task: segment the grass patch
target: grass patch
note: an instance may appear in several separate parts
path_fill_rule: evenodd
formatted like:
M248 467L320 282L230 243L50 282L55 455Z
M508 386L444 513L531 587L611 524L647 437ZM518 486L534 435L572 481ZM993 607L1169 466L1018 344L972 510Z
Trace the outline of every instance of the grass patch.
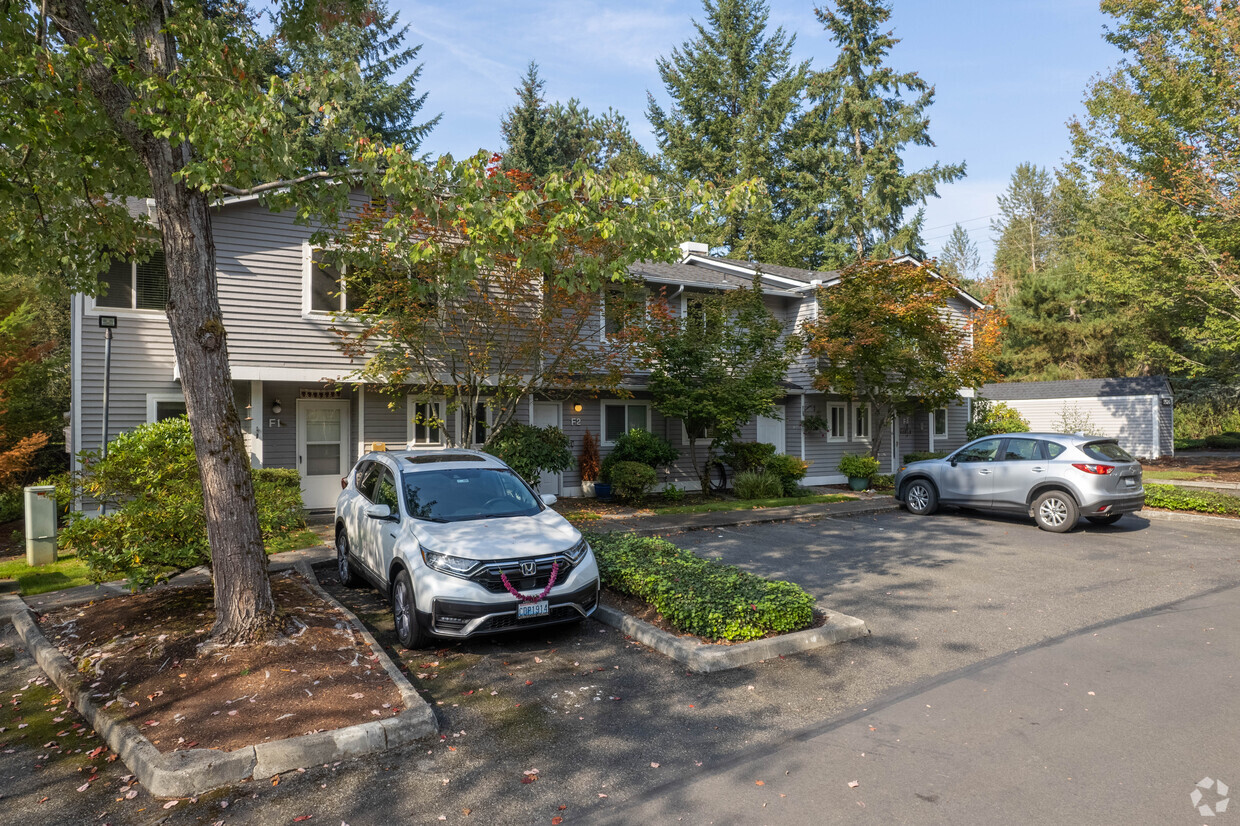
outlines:
M661 538L635 536L628 533L588 536L597 559L603 584L618 592L647 602L678 630L710 639L739 640L757 639L772 633L786 633L809 627L813 621L813 598L795 583L768 580L719 561L702 558Z
M323 541L314 531L305 528L274 537L267 541L265 549L267 554L272 554L322 545Z
M743 500L723 500L684 505L653 507L653 512L658 515L671 515L730 511L807 504L831 503L851 500L855 497L845 494L824 494L807 496Z
M1144 485L1146 506L1165 509L1235 516L1240 516L1240 497L1204 490L1190 490L1169 485L1148 485Z
M574 524L591 522L603 518L601 514L590 511L578 511L564 515L569 522Z
M1216 474L1210 471L1168 470L1144 470L1143 475L1144 479L1165 480L1173 481L1178 480L1195 480L1205 478L1213 478Z
M93 584L87 566L74 555L64 555L52 564L36 567L29 567L24 558L12 559L0 563L0 578L17 580L22 596L31 596L83 585Z

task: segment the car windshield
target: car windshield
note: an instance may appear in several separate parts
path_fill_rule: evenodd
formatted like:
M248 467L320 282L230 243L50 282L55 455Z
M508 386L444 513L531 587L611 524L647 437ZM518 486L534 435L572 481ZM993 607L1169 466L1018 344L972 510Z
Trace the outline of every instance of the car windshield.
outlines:
M403 487L408 512L412 518L441 522L449 522L503 517L526 516L538 513L542 506L526 484L512 471L496 468L455 468L403 474Z
M1090 443L1081 446L1081 451L1094 460L1131 462L1136 460L1115 442L1106 441Z

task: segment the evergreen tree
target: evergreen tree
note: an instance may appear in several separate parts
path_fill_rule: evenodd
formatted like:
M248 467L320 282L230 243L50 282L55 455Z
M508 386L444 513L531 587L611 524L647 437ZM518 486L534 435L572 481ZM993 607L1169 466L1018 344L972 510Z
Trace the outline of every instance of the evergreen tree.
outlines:
M537 64L531 61L516 91L518 103L506 112L501 122L501 132L505 141L504 168L519 169L540 178L551 172L571 169L579 161L598 171L623 171L643 168L647 164L644 152L630 133L626 119L610 108L602 116L594 117L575 97L566 104L546 102L543 96L544 81L539 77Z
M996 234L995 271L1001 270L1016 278L1045 269L1054 251L1054 182L1050 172L1031 163L1020 163L1011 177L1006 192L997 198L1001 217L990 224Z
M385 0L371 0L368 10L361 18L316 27L305 41L291 41L275 69L279 74L297 73L304 78L320 80L321 84L308 85L290 100L294 119L304 126L299 130L299 150L317 159L320 169L344 165L347 159L332 147L340 147L342 138L363 134L380 138L387 144L401 144L412 156L442 116L438 115L421 123L415 123L428 97L415 91L423 66L417 64L402 81L392 82L395 73L415 61L422 45L404 46L408 26L397 28L399 14L388 11Z
M672 106L666 110L649 94L647 113L669 174L725 186L757 178L765 182L770 203L760 198L752 208L728 215L710 243L727 248L732 256L776 262L789 261L787 231L771 212L773 203L779 202L789 136L809 70L808 63L793 64L791 54L796 39L778 28L768 33L769 7L761 0L704 0L705 22L693 22L698 35L656 62Z
M907 220L905 211L937 195L937 185L957 180L965 175L965 164L936 164L916 171L905 171L901 153L907 145L932 146L926 111L934 99L934 89L914 72L898 72L883 64L889 51L900 41L882 28L892 13L884 0L836 0L835 5L814 10L840 51L831 68L812 74L808 89L810 108L797 124L793 162L795 178L793 221L815 226L822 238L805 262L811 266L834 266L907 252L920 254L923 209Z
M968 288L976 289L974 275L980 265L980 256L977 247L961 224L956 223L939 257L940 271L960 282Z

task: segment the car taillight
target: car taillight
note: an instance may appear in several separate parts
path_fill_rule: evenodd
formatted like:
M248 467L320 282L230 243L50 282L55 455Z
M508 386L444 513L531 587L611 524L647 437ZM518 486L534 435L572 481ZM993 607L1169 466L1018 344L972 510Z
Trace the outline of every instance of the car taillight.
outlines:
M342 490L347 489L348 483L348 477L341 477L341 482Z
M1072 466L1086 473L1098 475L1106 475L1111 473L1115 466L1099 464L1087 463L1073 463Z

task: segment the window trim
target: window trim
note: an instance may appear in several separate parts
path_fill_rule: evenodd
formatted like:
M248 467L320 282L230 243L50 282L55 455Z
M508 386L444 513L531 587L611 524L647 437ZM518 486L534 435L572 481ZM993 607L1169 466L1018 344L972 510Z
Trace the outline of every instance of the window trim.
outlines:
M680 428L681 444L687 447L689 443L687 428L683 419L679 420ZM714 429L710 427L706 427L704 435L700 439L714 440Z
M948 407L944 406L931 410L930 413L931 420L930 424L932 434L935 439L945 439L949 437L950 427ZM942 432L938 431L937 426L936 415L938 411L943 411L944 428Z
M162 402L178 402L184 405L185 401L183 392L166 391L146 394L146 424L154 424L157 420L158 404Z
M850 423L852 430L851 436L853 441L862 441L868 443L871 441L873 430L873 424L870 406L869 402L853 402L853 413ZM857 427L860 414L864 414L865 434L859 433Z
M143 309L132 306L127 308L98 306L95 295L86 295L86 303L84 315L93 317L102 316L110 316L140 318L166 318L166 309ZM137 275L136 268L138 263L136 259L131 259L127 262L131 268L130 285L133 305L137 303ZM165 278L167 278L166 265L165 263Z
M342 264L339 269L342 277L341 288L339 298L339 308L332 310L319 310L312 307L313 296L314 256L315 252L322 252L330 249L330 247L316 247L305 241L303 245L302 290L301 313L303 318L327 319L333 316L347 313L347 264Z
M447 431L448 422L446 400L443 396L428 397L414 393L409 393L406 398L407 449L445 449L451 446ZM443 420L443 425L439 427L440 434L439 443L415 443L415 423L413 419L415 412L415 405L428 403L440 405L439 418Z
M826 419L828 424L827 437L827 441L831 443L841 443L849 441L849 407L847 403L841 402L828 402L826 405ZM842 411L841 417L842 433L837 436L832 431L832 427L834 423L832 419L832 414L834 409L838 409Z
M611 399L600 401L600 446L615 446L615 440L606 440L606 411L608 407L644 406L646 423L645 430L652 433L651 406L649 400L633 400ZM626 432L631 428L627 428L628 420L627 409L625 414Z

